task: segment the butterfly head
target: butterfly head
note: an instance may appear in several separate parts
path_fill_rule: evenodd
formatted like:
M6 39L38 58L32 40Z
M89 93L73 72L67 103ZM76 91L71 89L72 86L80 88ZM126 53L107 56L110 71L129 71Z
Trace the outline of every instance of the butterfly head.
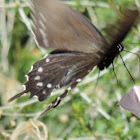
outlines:
M119 44L115 47L110 49L110 51L108 51L107 55L104 56L102 60L97 66L99 69L100 70L102 70L109 67L111 63L112 65L113 61L115 58L116 57L121 53L119 52L122 52L124 48L122 44Z

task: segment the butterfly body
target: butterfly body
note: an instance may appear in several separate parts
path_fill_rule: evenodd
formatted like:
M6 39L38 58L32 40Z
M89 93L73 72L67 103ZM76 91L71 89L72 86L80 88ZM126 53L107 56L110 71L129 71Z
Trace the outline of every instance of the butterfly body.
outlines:
M120 30L124 28L122 25L127 24L124 34L116 33L117 38L121 35L121 39L120 37L117 42L114 37L110 38L111 42L108 42L98 30L95 26L91 24L88 20L76 11L63 4L57 0L30 0L32 14L34 26L32 32L38 45L43 48L52 48L56 49L46 57L42 59L35 63L30 71L27 75L28 79L25 84L25 90L11 98L9 101L11 101L17 98L26 93L30 93L30 99L34 96L38 96L39 101L43 101L47 99L51 94L54 89L63 87L64 86L68 86L64 93L55 99L45 111L46 112L52 108L55 108L66 95L67 95L68 91L77 86L78 83L96 66L101 70L108 67L113 61L116 56L123 50L123 46L120 44L126 35L129 31L135 20L138 15L134 15L134 11L129 12L133 15L133 18L128 16L124 19L121 20ZM129 21L129 24L126 22Z
M119 55L122 50L123 52L123 45L122 44L118 44L118 45L111 49L110 48L110 52L109 50L108 53L104 56L102 60L97 66L99 69L100 70L104 70L102 69L107 68L111 65L109 64L112 64L114 59Z

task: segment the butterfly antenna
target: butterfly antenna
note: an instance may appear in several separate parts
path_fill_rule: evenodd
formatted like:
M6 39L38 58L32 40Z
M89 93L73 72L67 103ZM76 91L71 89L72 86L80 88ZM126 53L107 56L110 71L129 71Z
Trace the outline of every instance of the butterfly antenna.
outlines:
M131 78L134 83L135 83L134 79L130 73L126 65L125 64L125 63L121 55L119 53L119 57L120 56L124 66L125 66L125 67Z
M114 63L112 63L112 66L113 70L117 83L118 84L119 84L118 80L114 67Z
M137 56L139 59L140 61L140 56L137 54L136 53L125 50L123 50L123 51L131 53Z
M123 51L131 53L135 55L139 58L139 76L140 74L140 56L138 54L125 50L123 50Z

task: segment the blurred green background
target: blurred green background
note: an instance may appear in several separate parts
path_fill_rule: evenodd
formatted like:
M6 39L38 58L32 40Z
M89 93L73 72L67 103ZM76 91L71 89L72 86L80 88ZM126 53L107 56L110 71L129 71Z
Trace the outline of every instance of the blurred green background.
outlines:
M17 140L27 139L31 140L38 139L63 140L61 139L76 140L88 140L92 139L103 140L136 140L140 139L140 120L130 112L122 109L118 104L121 97L122 96L132 89L133 85L140 85L140 61L138 57L132 53L124 52L121 53L124 59L126 65L135 81L135 84L130 77L119 56L114 62L116 66L115 70L119 83L117 83L112 67L107 70L103 71L98 79L98 83L97 85L98 69L93 70L79 85L76 89L71 91L68 95L57 108L53 109L43 116L38 118L39 113L42 112L53 99L64 91L64 89L55 91L55 94L46 101L42 102L38 102L36 98L28 100L29 94L10 103L7 102L9 98L23 90L21 85L26 81L25 74L27 74L33 64L44 56L49 50L44 53L37 47L31 33L27 27L22 15L26 16L27 20L30 21L30 11L27 1L10 0L1 0L0 3L0 140L5 140L10 139ZM115 11L111 4L111 1L98 0L89 0L85 2L80 0L65 1L68 5L73 7L90 19L93 24L104 34L104 30L109 24L113 24L117 16ZM125 50L131 51L140 55L140 23L138 22L127 36L124 41ZM136 0L113 0L114 4L121 10L122 10L128 7L136 7L140 10L140 1Z

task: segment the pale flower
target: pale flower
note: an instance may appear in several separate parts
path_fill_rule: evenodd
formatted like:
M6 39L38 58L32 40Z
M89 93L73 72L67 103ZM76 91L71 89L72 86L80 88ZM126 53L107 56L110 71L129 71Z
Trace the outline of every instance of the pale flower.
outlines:
M122 97L119 104L121 105L121 107L130 111L138 117L140 118L140 85L138 86L134 86L132 90L131 88L131 91L130 91Z

